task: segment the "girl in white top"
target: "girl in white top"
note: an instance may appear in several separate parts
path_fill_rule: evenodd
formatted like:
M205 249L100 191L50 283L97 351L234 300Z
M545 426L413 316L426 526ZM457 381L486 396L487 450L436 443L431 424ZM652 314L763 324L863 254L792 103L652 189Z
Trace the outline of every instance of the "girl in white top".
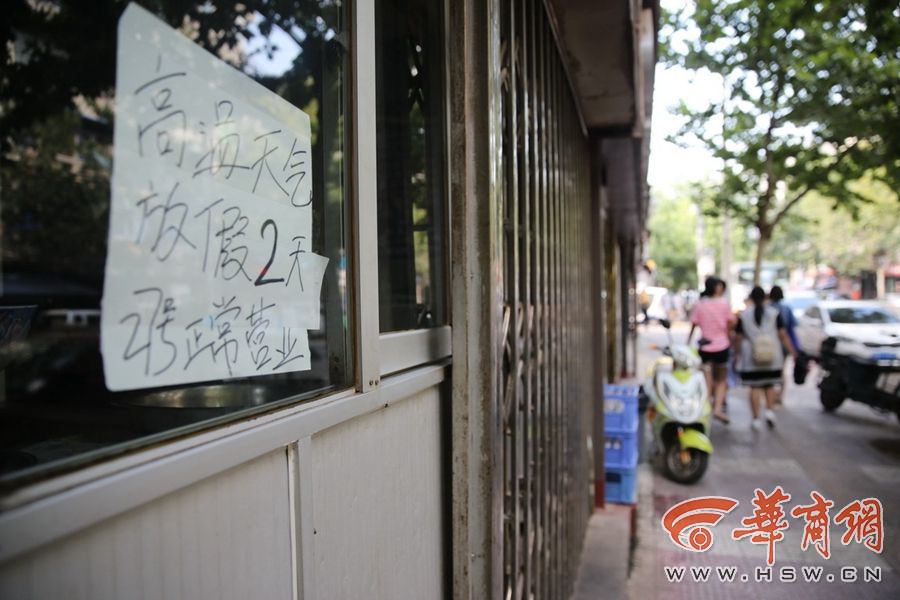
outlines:
M743 382L750 388L750 401L753 417L752 428L757 429L761 428L760 412L763 396L766 402L765 418L770 428L775 426L775 417L773 409L776 398L775 385L781 381L781 374L784 364L784 348L794 356L795 351L787 334L777 309L765 305L765 292L757 285L751 292L752 305L742 312L735 328L735 367Z

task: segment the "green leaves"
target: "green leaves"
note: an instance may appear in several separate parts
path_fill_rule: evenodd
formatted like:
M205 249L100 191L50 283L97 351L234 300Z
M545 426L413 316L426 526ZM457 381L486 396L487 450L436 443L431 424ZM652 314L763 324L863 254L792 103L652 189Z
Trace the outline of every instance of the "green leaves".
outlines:
M724 162L721 187L714 196L718 209L728 211L759 231L762 242L811 191L852 212L862 199L851 184L870 172L894 189L900 188L900 76L900 12L894 4L876 0L772 0L698 0L669 18L662 31L665 63L699 71L704 70L722 75L724 97L706 105L680 103L675 112L685 120L674 141L689 145L700 145Z
M655 206L649 223L650 233L650 257L657 262L657 284L675 290L682 288L693 288L697 287L696 274L696 263L697 259L695 240L697 223L696 212L690 199L687 195L673 198L657 196L654 200Z

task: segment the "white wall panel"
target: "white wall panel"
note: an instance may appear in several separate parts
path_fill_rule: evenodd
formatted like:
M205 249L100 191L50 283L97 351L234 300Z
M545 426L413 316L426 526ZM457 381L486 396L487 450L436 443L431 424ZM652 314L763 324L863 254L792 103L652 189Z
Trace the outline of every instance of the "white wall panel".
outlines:
M261 598L272 599L291 598L292 586L288 481L285 451L279 450L172 494L0 566L0 595L4 600L64 598L68 600L134 599Z
M408 399L394 403L388 407L323 431L312 438L313 492L313 524L315 531L315 580L317 600L359 599L376 600L429 599L443 597L443 571L442 490L439 415L440 394L437 388L430 388Z

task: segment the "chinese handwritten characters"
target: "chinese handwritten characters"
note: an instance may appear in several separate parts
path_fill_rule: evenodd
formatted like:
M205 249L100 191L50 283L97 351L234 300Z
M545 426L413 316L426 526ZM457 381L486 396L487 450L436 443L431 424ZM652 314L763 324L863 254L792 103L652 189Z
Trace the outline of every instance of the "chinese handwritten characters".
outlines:
M328 260L312 252L312 178L309 116L198 47L133 3L120 18L116 89L116 115L109 243L102 310L101 340L107 387L122 390L310 369L308 330L320 327L319 294Z
M752 514L741 519L741 526L731 530L731 539L738 541L748 538L751 543L767 545L766 563L770 566L775 562L775 544L784 540L784 532L791 526L787 516L802 520L804 526L801 549L806 552L810 545L825 559L830 559L830 528L832 524L845 527L841 540L842 544L860 543L873 552L881 553L883 546L882 504L876 497L852 501L837 512L832 521L829 512L835 503L816 491L810 493L811 504L796 504L787 512L783 506L793 498L779 486L769 493L757 488L752 501ZM705 552L711 548L714 540L711 529L740 504L732 498L709 496L689 499L672 506L662 518L662 526L674 543L683 549L698 552Z

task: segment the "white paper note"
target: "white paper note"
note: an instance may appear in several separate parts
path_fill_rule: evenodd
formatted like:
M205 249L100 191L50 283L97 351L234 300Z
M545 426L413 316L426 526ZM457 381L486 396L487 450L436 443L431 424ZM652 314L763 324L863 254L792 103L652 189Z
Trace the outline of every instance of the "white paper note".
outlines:
M312 253L312 184L310 124L306 114L198 46L143 9L131 3L119 21L116 90L116 112L109 238L101 322L101 344L107 388L116 391L311 369L307 330L320 328L320 291L328 259Z

